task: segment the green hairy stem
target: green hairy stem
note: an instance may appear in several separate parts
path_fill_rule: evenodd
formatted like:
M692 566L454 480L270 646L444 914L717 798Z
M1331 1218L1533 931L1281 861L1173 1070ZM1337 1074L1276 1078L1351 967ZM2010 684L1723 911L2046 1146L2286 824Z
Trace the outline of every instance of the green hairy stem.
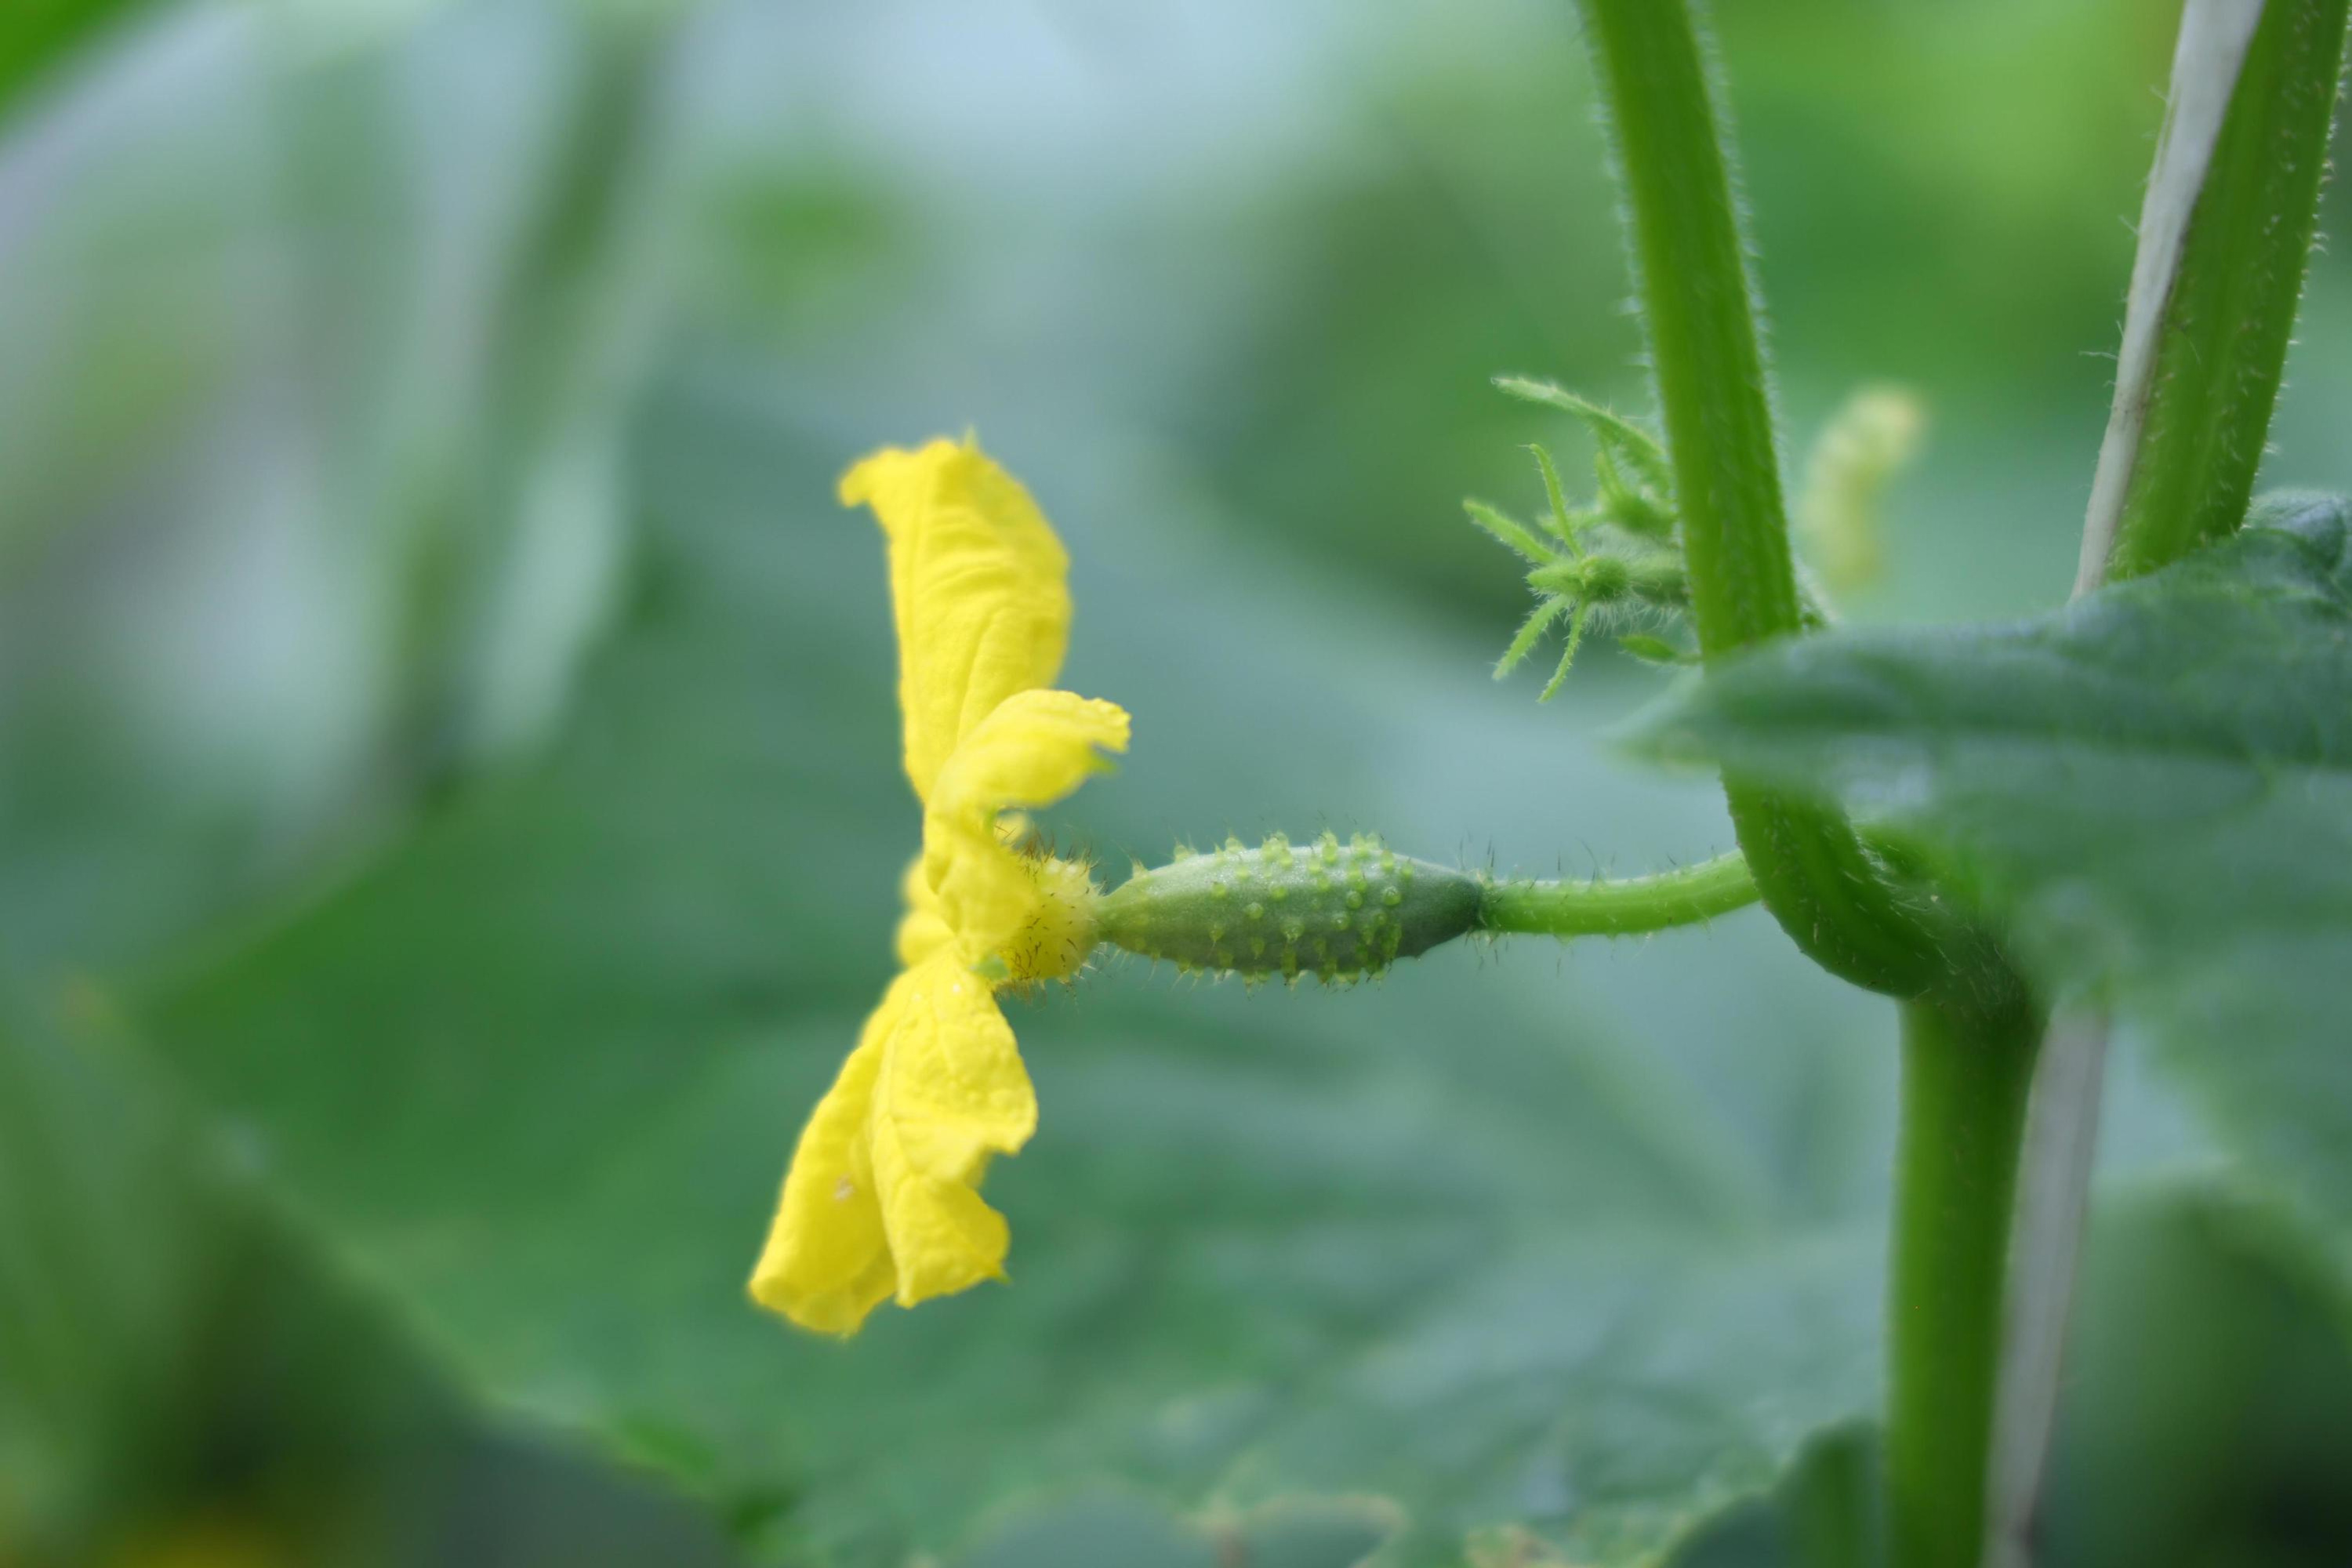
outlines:
M2098 529L2085 541L2084 585L2104 574L2118 580L2155 570L2238 529L2244 520L2277 395L2313 243L2347 32L2347 0L2268 0L2246 51L2162 297L2133 305L2158 311L2137 447L2132 450L2111 552L2100 558Z
M1686 868L1624 879L1515 881L1487 888L1482 907L1482 924L1489 931L1571 936L1637 934L1700 922L1749 905L1759 898L1755 882L1743 855L1734 852Z
M1630 209L1632 250L1688 563L1693 618L1707 659L1801 630L1805 615L1790 548L1761 349L1730 174L1696 24L1684 0L1586 0L1584 12ZM1734 778L1725 781L1732 818L1763 900L1798 945L1822 966L1857 984L1903 997L1925 992L1941 978L1935 935L1919 912L1898 898L1841 814Z
M1891 1358L1887 1442L1889 1562L1908 1568L1978 1568L1985 1542L1987 1482L2001 1340L2011 1219L2028 1097L2043 1018L2022 1002L1978 1015L1922 1001L1903 1007L1903 1071L1889 1316Z
M1990 1006L1976 999L2023 994L1992 945L1907 900L1842 814L1727 774L1725 790L1738 838L1764 902L1801 950L1832 973L1906 1000L1903 1132L1890 1293L1887 1510L1893 1560L1911 1568L1975 1568L1983 1548L2011 1206L2039 1021L2022 1002ZM1687 0L1583 0L1629 208L1632 247L1688 563L1693 621L1706 661L1803 630L1807 620L1788 539L1763 358L1727 153L1697 24Z

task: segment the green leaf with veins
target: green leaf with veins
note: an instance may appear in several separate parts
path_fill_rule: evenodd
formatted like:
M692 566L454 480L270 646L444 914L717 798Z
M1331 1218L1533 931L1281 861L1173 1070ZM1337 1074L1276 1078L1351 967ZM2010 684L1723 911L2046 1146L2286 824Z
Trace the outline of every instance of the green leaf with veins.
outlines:
M145 994L145 1021L294 1196L471 1372L504 1399L679 1456L721 1493L790 1498L771 1546L795 1563L881 1564L957 1549L1003 1506L1101 1480L1211 1513L1297 1497L1384 1497L1407 1520L1382 1564L1457 1563L1471 1532L1523 1524L1580 1563L1647 1563L1718 1504L1769 1485L1811 1433L1874 1405L1886 1094L1884 1007L1826 982L1752 916L1627 951L1433 955L1349 995L1171 986L1127 965L1013 1012L1045 1117L1029 1149L992 1170L988 1195L1013 1221L1012 1283L878 1318L847 1344L802 1336L748 1304L743 1284L794 1137L887 977L898 879L918 828L898 766L883 563L873 529L829 506L831 465L780 460L774 430L731 431L705 414L655 422L652 516L636 606L560 745L539 764L468 795L355 879ZM1601 826L1643 866L1705 854L1728 837L1712 790L1628 776L1477 680L1478 652L1396 621L1363 638L1359 604L1257 573L1185 582L1158 559L1118 566L1123 534L1082 524L1124 514L1013 453L1071 538L1081 619L1067 682L1136 713L1133 753L1047 823L1065 840L1158 855L1176 831L1362 826L1444 855L1470 819L1551 856Z
M2337 498L2280 496L2264 500L2238 538L2030 621L1979 628L1840 634L1770 649L1694 685L1646 737L1651 748L1859 801L1954 874L1958 889L2002 925L2021 959L2049 986L2108 1000L2137 1021L2251 1165L2313 1206L2344 1235L2352 1217L2352 1052L2346 1049L2346 979L2352 954L2352 508Z

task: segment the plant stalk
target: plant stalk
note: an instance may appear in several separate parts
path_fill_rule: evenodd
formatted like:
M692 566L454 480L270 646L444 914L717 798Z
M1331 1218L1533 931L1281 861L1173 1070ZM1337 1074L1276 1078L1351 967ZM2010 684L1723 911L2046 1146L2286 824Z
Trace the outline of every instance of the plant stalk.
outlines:
M2043 1020L2040 1010L2021 999L1980 1012L1928 1001L1906 1004L1902 1010L1903 1070L1889 1311L1890 1384L1886 1442L1889 1561L1907 1568L1978 1568L1986 1542L1990 1441L2003 1342L2004 1298L2015 1188L2030 1088Z
M2279 388L2313 245L2346 40L2347 0L2200 0L2184 13L2172 107L2149 192L2123 353L2109 443L2126 442L2114 462L2103 448L2100 479L2115 486L2121 509L2109 531L2093 511L2076 587L2139 575L2234 532L2244 521ZM2199 122L2199 107L2222 108L2217 130Z
M1979 935L1906 899L1841 813L1727 775L1725 788L1736 830L1762 900L1801 950L1829 972L1904 1001L1904 1089L1890 1299L1887 1512L1891 1561L1910 1568L1978 1568L1986 1538L1990 1443L2003 1334L2003 1297L2014 1191L2040 1017L2001 955ZM1803 611L1789 543L1762 353L1727 143L1691 0L1583 0L1630 216L1633 258L1667 442L1700 647L1707 661L1802 629Z
M1728 157L1696 21L1687 0L1584 0L1585 16L1631 218L1631 253L1668 447L1701 651L1709 660L1801 629L1803 610L1790 552L1764 365ZM1799 946L1823 967L1859 984L1899 996L1917 995L1938 982L1944 968L1922 916L1898 899L1841 813L1729 777L1725 786L1734 825L1763 900Z
M1548 934L1561 937L1638 934L1697 923L1752 904L1759 894L1743 856L1735 851L1690 867L1646 876L1617 879L1507 882L1489 887L1481 902L1481 927L1493 933Z
M2315 234L2330 125L2346 46L2347 0L2189 0L2181 17L2165 124L2143 207L2114 398L2086 514L2074 594L2160 567L2242 527L2265 442ZM2086 1011L2051 1032L2042 1049L2018 1201L2019 1258L1996 1439L1990 1564L2021 1568L2032 1561L2031 1542L2054 1417L2080 1238L2087 1213L2107 1045L2107 1020Z

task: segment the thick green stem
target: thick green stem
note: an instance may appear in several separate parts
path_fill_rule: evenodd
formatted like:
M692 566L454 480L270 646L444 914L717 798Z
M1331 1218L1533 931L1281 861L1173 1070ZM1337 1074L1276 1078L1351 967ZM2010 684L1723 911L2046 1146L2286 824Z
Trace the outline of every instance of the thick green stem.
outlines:
M2194 0L2183 8L2166 122L2146 196L2110 416L2087 510L2074 593L2159 568L2242 527L2268 433L2314 235L2347 27L2347 0L2271 0L2257 12ZM2085 1013L2045 1041L2020 1195L2018 1275L1994 1457L1993 1563L2026 1563L2057 1405L2066 1325L2095 1156L2107 1039L2105 1019Z
M1483 929L1494 932L1548 934L1560 937L1638 934L1701 922L1753 903L1759 895L1743 855L1735 852L1687 868L1637 878L1589 880L1519 881L1496 884L1486 891L1480 910Z
M2138 410L2117 400L2125 434L2139 417L2111 555L2101 556L2096 530L2086 542L2083 585L2145 574L2236 531L2244 521L2282 376L2314 237L2347 32L2347 0L2269 0L2247 47L2200 184L2181 198L2193 204L2160 299L2133 301L2154 331Z
M2002 1339L2004 1294L2016 1177L2042 1015L2021 1000L1981 1012L1916 1001L1903 1007L1903 1081L1890 1295L1890 1390L1887 1422L1888 1561L1909 1568L1978 1568L1986 1538L1990 1446Z
M1686 0L1583 0L1630 211L1633 258L1668 445L1701 649L1709 659L1801 630L1803 611L1790 550L1764 367L1728 162L1696 21ZM1944 968L1920 913L1898 900L1841 814L1740 781L1726 780L1733 821L1765 903L1802 950L1826 968L1858 984L1900 996L1916 995L1936 984Z

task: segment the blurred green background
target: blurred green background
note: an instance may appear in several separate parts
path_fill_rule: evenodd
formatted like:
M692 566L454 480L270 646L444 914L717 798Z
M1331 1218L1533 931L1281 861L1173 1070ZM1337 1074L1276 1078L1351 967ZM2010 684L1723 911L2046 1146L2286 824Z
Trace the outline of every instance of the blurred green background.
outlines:
M1813 973L1759 913L1635 944L1448 950L1344 996L1198 986L1116 963L1016 1016L1045 1110L1038 1139L989 1186L1013 1225L1013 1281L819 1343L755 1314L740 1289L793 1139L888 974L898 875L918 830L899 771L880 542L831 488L863 450L971 427L1034 490L1070 545L1078 616L1065 683L1131 709L1134 752L1050 825L1112 866L1226 831L1375 829L1414 854L1533 871L1639 870L1728 845L1713 791L1620 761L1605 736L1660 679L1600 649L1552 706L1485 677L1524 603L1511 559L1462 524L1461 495L1532 506L1527 439L1577 440L1486 384L1517 370L1639 408L1638 349L1580 44L1567 4L650 4L609 0L16 0L0 47L0 1564L580 1563L1388 1565L1821 1562L1869 1457L1892 1099L1892 1010ZM1855 386L1896 381L1927 407L1928 446L1889 503L1885 581L1850 602L1858 619L1964 619L2051 604L2070 580L2176 10L2136 0L1720 0L1715 10L1740 132L1791 458ZM2352 1312L2126 1047L2117 1071L2043 1541L2052 1564L2314 1564L2352 1562ZM2352 260L2319 258L2265 481L2352 489Z

